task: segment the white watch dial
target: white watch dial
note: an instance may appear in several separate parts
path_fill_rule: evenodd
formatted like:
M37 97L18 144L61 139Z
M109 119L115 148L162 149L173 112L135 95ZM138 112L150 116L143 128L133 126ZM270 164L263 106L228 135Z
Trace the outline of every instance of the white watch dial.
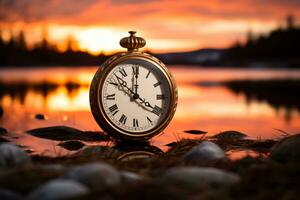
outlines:
M104 111L113 125L122 130L131 133L137 133L146 132L158 126L165 119L170 108L170 86L167 78L163 72L154 65L148 62L137 60L133 60L124 62L114 67L105 78L102 91L101 98Z

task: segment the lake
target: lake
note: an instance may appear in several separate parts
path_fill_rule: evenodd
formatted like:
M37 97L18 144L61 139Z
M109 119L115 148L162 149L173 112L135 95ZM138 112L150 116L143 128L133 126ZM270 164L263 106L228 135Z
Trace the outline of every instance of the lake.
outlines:
M177 111L170 125L165 129L164 133L152 138L151 143L165 151L167 148L166 144L184 138L193 138L201 136L184 133L184 130L193 129L207 131L207 135L212 135L227 130L236 130L247 134L251 138L258 139L279 138L283 131L290 134L300 133L300 110L296 107L284 106L275 106L263 99L249 98L243 92L238 93L221 83L225 81L238 80L255 80L300 79L300 70L276 69L247 69L225 68L210 68L179 66L171 66L169 67L175 78L178 85L179 99ZM17 143L27 147L35 152L52 155L65 154L69 152L57 146L55 142L34 137L23 133L27 130L40 127L62 125L74 127L83 130L97 131L101 130L91 115L89 104L89 84L98 67L61 67L49 68L7 69L0 69L1 88L0 95L0 105L4 112L0 120L0 126L6 128L10 133L7 137ZM45 115L46 120L39 120L35 118L36 113Z

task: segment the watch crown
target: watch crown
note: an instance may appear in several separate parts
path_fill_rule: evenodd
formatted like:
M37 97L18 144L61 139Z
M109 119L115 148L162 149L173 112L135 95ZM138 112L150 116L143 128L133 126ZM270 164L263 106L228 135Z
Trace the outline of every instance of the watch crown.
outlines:
M129 31L130 36L129 37L125 37L120 40L120 45L123 47L128 49L128 51L138 51L138 49L143 47L147 44L146 43L145 39L141 37L137 37L135 36L136 32L137 31Z

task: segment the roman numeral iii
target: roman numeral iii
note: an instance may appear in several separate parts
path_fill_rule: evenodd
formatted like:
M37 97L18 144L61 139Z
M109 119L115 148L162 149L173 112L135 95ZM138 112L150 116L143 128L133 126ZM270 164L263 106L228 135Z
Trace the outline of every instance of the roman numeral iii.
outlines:
M165 95L161 94L157 94L159 95L156 95L156 99L159 100L164 100L165 99Z

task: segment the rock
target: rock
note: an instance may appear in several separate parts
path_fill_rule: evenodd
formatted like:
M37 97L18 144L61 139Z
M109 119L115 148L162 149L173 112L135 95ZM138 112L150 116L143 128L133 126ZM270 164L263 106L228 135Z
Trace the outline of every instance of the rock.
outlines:
M162 179L163 183L168 184L172 184L176 185L180 187L184 187L188 189L197 189L204 186L217 187L229 185L236 183L239 181L239 176L233 173L224 171L219 169L206 167L177 167L170 170L163 175Z
M88 189L80 183L70 180L63 180L57 179L59 180L54 180L47 183L39 187L31 193L29 194L27 199L30 200L42 200L40 199L47 200L55 200L73 198L83 195L87 193L88 193Z
M195 134L206 134L207 132L199 130L187 130L183 132L186 132L184 133Z
M85 144L79 141L75 140L69 140L71 141L62 142L57 145L60 146L68 150L72 151L76 151L80 149L85 146Z
M7 132L7 130L5 128L1 127L0 128L0 135L6 134Z
M45 120L45 115L41 114L36 114L35 117L36 119L41 120Z
M212 142L208 141L204 141L194 147L183 156L184 160L189 161L194 160L207 161L221 159L225 159L226 157L226 156L223 150L216 144Z
M273 146L270 152L270 159L275 160L280 162L295 161L300 161L300 134L296 134L288 137L282 140Z
M5 189L0 189L0 199L3 200L21 200L23 199L21 195L17 194L12 191Z
M39 128L26 131L30 134L37 137L48 139L60 141L72 140L93 141L105 141L109 139L109 137L104 134L105 133L99 132L83 131L73 128L65 126L53 126L51 127Z
M249 137L245 134L237 131L229 130L231 131L225 131L220 133L213 136L212 137L212 138L221 139L244 139L245 137Z
M131 172L123 171L119 174L121 175L121 180L122 184L132 184L137 183L143 180L143 178L138 174Z
M29 156L19 147L10 143L4 143L0 145L0 168L13 167L15 167L19 165L21 166L22 165L29 164L31 160Z
M107 164L98 162L96 163L91 163L76 167L64 176L63 178L69 179L80 182L81 183L89 188L93 190L105 188L113 187L120 184L121 178L119 172L111 166Z

